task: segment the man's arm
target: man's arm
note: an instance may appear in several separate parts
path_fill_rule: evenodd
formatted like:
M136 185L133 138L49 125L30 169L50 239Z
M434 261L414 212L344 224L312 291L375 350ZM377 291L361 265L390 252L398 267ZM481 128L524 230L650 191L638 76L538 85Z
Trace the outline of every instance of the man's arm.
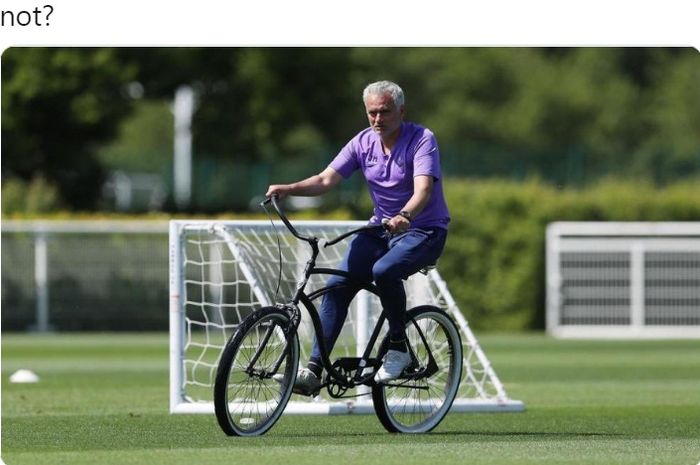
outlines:
M295 183L289 184L284 184L270 185L266 194L266 198L276 194L281 199L289 195L308 196L316 196L321 195L327 192L339 183L344 178L334 169L329 167L320 173Z
M414 193L402 209L402 211L407 211L411 218L415 218L426 206L431 196L434 182L433 177L428 175L419 175L414 177ZM397 215L388 222L390 232L395 233L405 232L409 228L410 222L405 216Z

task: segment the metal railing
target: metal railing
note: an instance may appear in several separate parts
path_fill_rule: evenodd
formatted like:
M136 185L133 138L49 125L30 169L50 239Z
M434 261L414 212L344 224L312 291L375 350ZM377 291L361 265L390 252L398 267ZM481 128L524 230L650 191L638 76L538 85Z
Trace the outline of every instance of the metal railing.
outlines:
M168 224L164 221L2 221L2 319L4 331L23 330L47 331L54 330L167 330L167 312L162 311L168 304Z
M560 222L549 225L547 233L547 327L550 334L563 337L686 337L700 338L700 222L627 222Z

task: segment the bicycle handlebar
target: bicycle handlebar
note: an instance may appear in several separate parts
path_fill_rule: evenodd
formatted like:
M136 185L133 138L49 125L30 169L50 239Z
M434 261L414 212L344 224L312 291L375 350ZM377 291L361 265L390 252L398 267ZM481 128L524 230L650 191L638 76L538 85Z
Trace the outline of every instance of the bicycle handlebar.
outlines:
M307 237L303 236L294 228L277 202L278 197L277 195L273 195L265 199L261 204L263 207L268 204L272 204L276 212L284 224L293 235L299 239L310 243L319 241L317 237ZM330 241L325 242L324 247L332 246L346 238L359 232L377 230L387 231L387 224L388 220L384 219L381 224L376 224L366 225L343 234Z
M369 231L380 230L385 232L388 231L386 225L387 220L383 220L382 224L374 224L366 225L343 234L332 240L328 241L324 244L324 248L334 245L339 242L350 236L358 233L364 231Z
M261 206L268 204L272 204L276 212L282 221L291 233L296 237L301 240L308 242L314 242L317 238L306 237L299 234L289 221L285 214L281 209L277 202L278 196L276 195L272 195L264 200L261 204Z

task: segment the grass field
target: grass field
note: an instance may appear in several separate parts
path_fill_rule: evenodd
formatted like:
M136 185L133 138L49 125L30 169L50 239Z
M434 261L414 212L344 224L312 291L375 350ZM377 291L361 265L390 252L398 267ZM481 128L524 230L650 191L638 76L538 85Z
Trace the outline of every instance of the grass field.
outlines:
M700 341L556 341L540 335L480 335L480 341L512 398L525 401L527 412L492 414L450 414L432 434L415 436L387 434L373 415L320 417L312 416L284 416L265 437L249 439L228 438L220 431L212 415L174 416L168 415L168 335L80 334L39 336L2 335L2 458L8 465L33 464L279 464L467 464L697 464L700 460ZM30 368L41 376L40 383L31 385L10 384L7 377L18 368Z

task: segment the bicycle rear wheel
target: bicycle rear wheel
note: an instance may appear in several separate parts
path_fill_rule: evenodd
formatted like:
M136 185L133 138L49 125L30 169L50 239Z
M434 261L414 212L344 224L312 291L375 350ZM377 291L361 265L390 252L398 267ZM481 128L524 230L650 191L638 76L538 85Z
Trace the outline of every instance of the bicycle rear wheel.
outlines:
M375 384L372 389L372 394L375 412L383 426L390 432L413 433L423 433L431 431L440 423L451 407L459 387L462 369L462 345L458 329L450 317L442 310L436 307L427 305L408 310L406 332L407 340L416 359L417 366L409 370L407 376L385 384ZM424 375L415 375L423 371Z
M275 307L264 307L254 313L242 323L227 344L220 358L214 388L214 403L216 416L220 426L225 433L232 436L254 436L263 434L269 430L280 417L291 395L296 375L299 356L299 343L296 333L287 339L284 332L290 323L289 315L284 311ZM281 379L276 380L271 377L276 374L282 374Z

